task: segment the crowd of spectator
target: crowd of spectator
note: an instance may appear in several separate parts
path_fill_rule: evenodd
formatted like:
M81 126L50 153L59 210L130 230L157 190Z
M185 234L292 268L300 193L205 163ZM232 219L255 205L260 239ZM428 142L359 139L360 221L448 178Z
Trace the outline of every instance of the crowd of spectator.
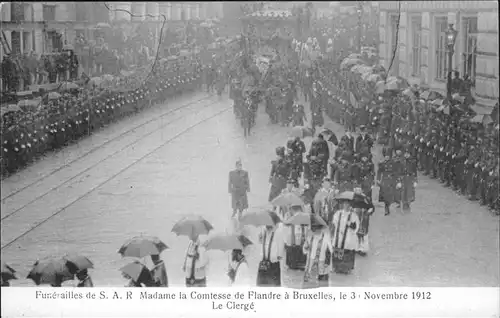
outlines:
M1 65L2 92L16 92L26 90L32 85L37 85L60 82L70 80L75 80L78 76L78 72L79 62L77 57L72 50L46 54L38 54L34 52L26 53L22 55L10 54L4 56Z
M149 48L143 46L138 49L132 48L125 48L121 53L116 49L110 49L101 37L96 44L86 40L82 37L79 37L76 42L75 48L68 49L53 53L39 54L32 52L20 55L16 54L9 54L3 57L1 65L2 92L16 92L28 90L31 85L39 85L69 81L74 81L84 72L91 77L106 74L119 75L121 71L127 69L131 66L140 66L148 63L150 57Z

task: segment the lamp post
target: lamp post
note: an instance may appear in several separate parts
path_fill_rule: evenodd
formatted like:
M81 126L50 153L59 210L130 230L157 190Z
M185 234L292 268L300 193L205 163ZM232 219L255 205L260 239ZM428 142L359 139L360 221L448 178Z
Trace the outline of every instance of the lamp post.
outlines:
M453 24L449 24L449 26L446 32L446 42L448 50L448 67L447 90L447 98L449 103L451 104L452 96L452 60L454 52L454 47L457 35L458 32L453 28Z

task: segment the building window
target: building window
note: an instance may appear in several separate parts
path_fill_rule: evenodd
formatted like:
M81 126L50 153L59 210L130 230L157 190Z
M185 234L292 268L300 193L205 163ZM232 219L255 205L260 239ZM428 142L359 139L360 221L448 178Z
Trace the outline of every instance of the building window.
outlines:
M32 4L23 4L24 16L24 20L27 21L34 21L34 13Z
M411 19L412 41L412 76L420 76L421 60L421 17L415 17Z
M56 6L54 5L43 5L43 20L46 21L55 21L56 13Z
M23 3L22 3L15 2L11 3L11 21L15 21L16 22L25 20L25 8Z
M477 42L478 22L477 17L468 17L463 19L463 51L462 56L463 66L462 75L468 75L473 84L475 83L476 71L477 47Z
M86 3L76 3L76 10L75 8L76 14L76 21L80 22L85 21L89 20L88 19L87 15L88 7Z
M436 54L435 58L436 64L436 70L435 79L447 80L447 72L448 54L446 42L446 31L448 27L447 21L447 17L436 18Z

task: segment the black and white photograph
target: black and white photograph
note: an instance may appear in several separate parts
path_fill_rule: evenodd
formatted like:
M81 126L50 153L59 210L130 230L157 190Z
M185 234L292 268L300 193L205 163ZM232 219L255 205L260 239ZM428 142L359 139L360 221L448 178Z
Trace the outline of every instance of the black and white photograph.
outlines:
M236 288L279 287L308 290L330 287L500 287L499 213L499 80L498 1L486 1L198 2L14 2L0 2L1 61L1 287L117 287Z

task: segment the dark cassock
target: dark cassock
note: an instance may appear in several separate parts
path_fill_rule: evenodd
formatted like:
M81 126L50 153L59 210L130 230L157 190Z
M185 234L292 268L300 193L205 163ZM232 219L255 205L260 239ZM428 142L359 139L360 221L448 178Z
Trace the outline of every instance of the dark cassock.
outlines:
M295 137L297 138L287 141L287 147L288 151L291 161L291 173L290 177L294 178L298 182L302 174L303 170L303 154L307 151L304 143L299 137Z
M366 127L361 125L360 130L361 128L361 133L356 139L355 143L355 147L356 153L360 153L362 149L367 149L371 152L374 142L370 135L369 136L366 132Z
M356 181L354 168L352 163L353 157L351 152L345 151L341 157L341 162L336 165L335 169L334 178L334 182L336 186L340 193L347 191L353 191L356 186Z
M307 161L304 165L304 188L305 188L303 197L306 204L310 204L312 205L317 191L321 188L323 178L326 176L327 172L324 166L322 158L308 156Z
M259 262L257 280L257 286L262 287L281 287L281 268L280 263L284 250L284 244L281 231L275 226L266 226L263 232L260 236L261 240L261 261Z
M354 152L355 140L355 138L351 135L349 131L346 131L346 134L341 138L341 142L343 142L347 150Z
M279 195L286 186L287 181L290 170L289 164L285 157L285 147L279 147L275 150L278 157L276 160L272 161L272 165L271 170L269 181L271 185L268 201L270 202Z
M367 148L360 150L360 155L361 161L356 164L354 168L355 170L356 180L358 184L361 188L362 192L372 200L372 187L374 184L375 174L375 170L373 162L371 160L371 154Z
M320 158L322 159L325 171L327 171L328 160L330 156L329 151L328 143L324 140L323 135L320 134L312 141L311 146L309 152L309 157L315 157Z
M159 260L154 262L155 266L154 267L151 271L151 275L153 279L155 288L156 287L168 287L168 278L166 270L165 264L163 261Z
M236 164L236 169L229 172L228 190L231 195L232 201L232 205L233 215L241 212L248 208L248 201L247 194L250 190L249 176L248 171L242 170L242 166L240 160Z

